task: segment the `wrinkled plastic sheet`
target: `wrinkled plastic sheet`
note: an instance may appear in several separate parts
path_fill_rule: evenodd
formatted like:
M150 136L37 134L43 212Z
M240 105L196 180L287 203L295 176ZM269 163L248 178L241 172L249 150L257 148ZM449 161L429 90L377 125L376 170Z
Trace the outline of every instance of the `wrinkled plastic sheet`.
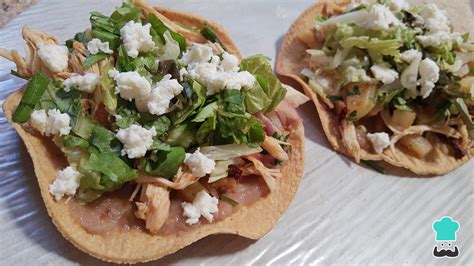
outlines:
M306 138L306 151L305 174L295 199L271 232L258 242L231 235L221 235L208 237L157 262L164 264L275 264L279 265L296 264L383 264L474 264L473 219L474 160L447 175L438 177L415 178L403 171L394 175L382 175L353 163L330 149L323 134L313 106L308 102L299 111L305 122ZM0 118L0 260L2 265L41 264L102 264L102 262L79 251L63 238L55 228L47 214L40 195L30 157L13 128L7 123L2 110ZM151 1L161 5L191 12L221 23L229 32L244 55L262 53L274 58L282 37L295 18L313 2L309 1L233 1L203 1L189 0L185 1ZM94 9L109 14L120 1L77 1L41 0L38 4L21 14L0 31L0 47L24 51L20 33L23 25L27 24L53 34L63 41L88 26L88 12ZM432 254L436 242L431 223L445 215L451 216L461 224L455 244L460 248L460 255L453 259L435 259ZM23 81L8 74L13 65L0 58L0 102L4 101L7 95L21 87ZM456 8L464 1L451 1L449 13L466 18L466 23L473 18L469 8Z

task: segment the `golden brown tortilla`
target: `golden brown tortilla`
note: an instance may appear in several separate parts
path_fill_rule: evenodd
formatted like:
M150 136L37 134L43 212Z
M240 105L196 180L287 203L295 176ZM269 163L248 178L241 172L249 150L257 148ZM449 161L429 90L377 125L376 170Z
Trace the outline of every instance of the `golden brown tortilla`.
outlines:
M49 193L49 186L55 178L58 171L67 166L65 158L50 139L29 133L20 125L12 121L12 114L16 108L22 96L23 91L18 91L8 97L3 106L5 115L23 140L32 159L43 199L50 217L63 236L81 250L93 256L106 261L118 263L136 263L154 260L175 252L196 241L209 235L223 233L234 234L253 239L258 239L265 235L274 225L293 198L298 188L303 171L304 161L304 130L301 121L294 111L288 114L290 121L290 136L288 141L292 146L289 162L285 162L282 168L283 178L277 179L278 189L249 207L242 206L232 215L221 221L210 224L204 224L193 230L175 235L164 236L152 235L141 230L133 230L122 232L115 232L108 236L93 235L85 231L73 218L69 213L69 207L64 201L56 202ZM220 25L216 24L195 16L166 9L158 8L157 10L173 21L192 27L198 27L204 24L210 25L216 32L220 39L230 51L240 56L240 54L228 35Z
M341 13L351 1L329 1L321 1L311 6L303 12L291 26L283 39L276 61L276 72L280 75L292 78L300 84L306 94L309 96L316 106L323 129L328 140L332 147L337 151L349 157L354 157L348 145L343 141L339 119L336 114L325 103L308 85L301 77L300 71L308 65L309 56L306 52L306 50L317 46L314 36L314 19L320 15L329 16ZM421 159L406 152L403 148L396 144L394 150L386 149L382 155L373 154L361 149L360 160L382 160L390 164L400 167L406 168L419 175L440 174L445 174L457 168L474 156L474 147L471 139L468 154L461 159L456 159L452 156L444 153L448 148L446 144L440 141L431 142L435 149L425 158ZM459 27L465 30L464 24L461 20L453 21L455 29ZM443 8L447 5L440 4Z

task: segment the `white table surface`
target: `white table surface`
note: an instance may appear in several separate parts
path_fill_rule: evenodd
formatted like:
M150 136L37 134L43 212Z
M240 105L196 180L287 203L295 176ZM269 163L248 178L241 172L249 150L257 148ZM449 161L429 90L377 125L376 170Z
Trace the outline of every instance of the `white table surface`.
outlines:
M259 241L253 241L231 235L211 236L155 263L192 265L199 264L231 265L242 264L273 264L277 265L300 264L474 264L473 214L474 160L445 176L418 178L403 173L395 175L382 175L357 165L331 150L323 134L313 106L308 102L299 111L305 122L306 138L306 151L305 174L295 199L271 232ZM0 110L0 265L76 264L104 264L76 249L59 234L49 219L40 196L31 160L19 138ZM202 0L172 1L150 1L163 6L191 12L221 23L229 32L244 55L262 53L274 58L282 36L294 20L312 1L292 1L272 0L218 1ZM74 1L40 0L38 4L25 11L0 30L0 47L23 50L23 42L20 35L21 27L27 24L57 36L62 42L88 26L88 11L95 10L108 14L121 2L108 0L95 1L89 0ZM431 223L445 215L451 216L461 224L456 244L460 249L459 257L452 259L437 259L431 254L435 243ZM9 70L14 65L0 58L0 104L7 95L21 86L22 82L8 75ZM456 5L457 1L451 0L450 5ZM472 21L472 12L467 19Z

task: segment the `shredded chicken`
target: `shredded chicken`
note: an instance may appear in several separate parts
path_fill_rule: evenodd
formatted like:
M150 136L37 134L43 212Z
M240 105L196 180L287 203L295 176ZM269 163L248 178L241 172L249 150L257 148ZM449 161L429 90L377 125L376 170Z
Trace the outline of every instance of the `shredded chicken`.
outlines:
M270 172L268 168L265 167L261 161L256 158L252 156L244 156L244 158L252 162L256 170L257 170L264 180L271 192L275 191L277 187L277 183L275 179Z
M224 48L219 44L221 43L214 42L216 43L208 41L207 44L208 46L212 47L213 51L214 49L215 54L221 54L225 52Z
M183 189L199 180L199 178L195 176L188 172L183 172L179 171L176 175L173 182L167 179L159 177L144 176L140 176L134 181L140 184L146 184L150 183L154 184L158 184L165 187L175 189Z
M287 92L285 98L285 99L292 107L296 108L310 100L309 97L290 86L286 84L282 84L284 88L285 88Z
M260 175L260 173L255 167L252 163L251 165L245 165L241 168L242 172L242 176L255 175ZM281 172L281 169L277 168L273 169L269 168L267 168L267 171L275 178L280 178L283 176Z
M391 139L390 149L392 153L395 157L396 159L396 152L395 145L399 140L408 135L421 135L425 132L434 132L442 134L449 137L455 138L457 139L462 137L462 136L459 132L454 129L450 127L435 128L435 127L423 125L415 125L417 126L412 126L406 129L402 132L395 134Z
M75 41L73 43L73 47L74 49L71 55L70 62L71 67L73 71L73 72L83 74L84 72L83 65L89 53L82 43Z
M132 202L133 202L133 201L135 197L142 187L142 184L137 184L134 190L129 198L129 201Z
M272 125L276 131L280 132L284 132L285 130L284 126L283 126L281 121L276 112L273 111L264 115L270 120Z
M272 137L266 136L264 141L261 146L264 149L271 155L276 159L284 161L289 159L288 155L283 149L280 144L281 142L276 139Z
M140 202L136 203L138 209L135 214L139 218L145 220L145 224L147 229L153 234L157 234L167 219L169 215L170 203L170 193L168 189L157 185L151 184L145 184L142 190L140 197Z
M30 78L35 72L41 71L49 77L57 79L65 79L72 76L74 71L69 71L72 69L70 65L67 72L52 73L42 62L37 53L38 45L47 43L54 44L58 44L58 41L52 36L38 30L25 26L22 31L22 36L26 43L26 56L24 57L20 56L16 50L9 51L4 49L0 49L0 56L12 61L16 64L18 74L23 77Z
M343 120L341 130L342 136L342 140L344 144L348 151L348 153L352 155L357 163L361 162L360 161L361 153L361 149L359 143L357 139L357 133L354 125L352 122L344 121Z

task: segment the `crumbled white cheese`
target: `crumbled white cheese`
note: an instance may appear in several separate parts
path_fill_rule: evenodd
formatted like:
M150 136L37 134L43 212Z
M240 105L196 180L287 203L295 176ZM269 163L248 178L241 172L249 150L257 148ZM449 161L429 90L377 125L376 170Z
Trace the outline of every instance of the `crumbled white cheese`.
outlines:
M207 95L213 95L224 89L234 89L239 90L243 88L251 88L257 79L247 71L239 71L239 58L224 51L222 60L217 56L213 55L212 48L206 45L198 44L194 44L187 52L186 51L180 61L180 63L188 66L186 70L190 77L196 80L207 87Z
M34 110L31 115L29 121L30 125L35 129L38 131L44 136L48 128L48 117L46 111L43 109L40 110Z
M187 72L186 68L181 68L179 72L180 78L182 81L186 75L189 75L188 70Z
M116 85L115 89L115 93L120 95L123 99L131 101L133 99L138 99L142 97L147 96L151 91L151 85L149 81L145 78L141 76L138 72L125 72L117 73L113 71L109 71L108 75L112 75L111 74L115 76Z
M202 191L198 192L192 203L184 202L181 205L183 209L183 216L188 217L186 223L190 225L198 223L201 216L203 216L207 221L211 222L213 221L213 217L212 213L218 212L218 199L208 194L205 190L200 190Z
M108 54L112 54L113 52L109 47L109 42L103 42L99 39L95 38L93 39L87 43L87 48L91 54L95 55L96 54L100 52L102 52Z
M345 72L345 76L344 74L346 84L353 82L366 82L371 80L371 79L367 74L365 70L365 69L352 66L348 66Z
M156 131L154 127L147 129L141 126L133 124L129 127L125 129L121 129L115 134L121 143L122 142L124 146L121 152L122 156L127 155L130 159L135 158L140 158L145 156L147 150L153 143L153 138L157 135Z
M410 5L404 0L391 0L389 4L391 10L398 11L405 10L409 9Z
M394 82L399 76L398 72L390 68L385 66L386 65L374 64L370 69L375 78L385 84L390 84Z
M461 34L456 32L451 33L447 32L437 32L432 34L421 36L417 36L416 39L423 47L430 47L430 46L434 47L439 46L444 43L448 43L452 42L454 43L461 44L463 41Z
M442 32L450 32L451 29L449 19L446 12L440 9L436 4L432 3L427 4L423 5L423 9L421 10L420 15L424 23L425 28L431 33Z
M420 93L423 98L427 98L431 93L433 88L435 87L435 83L438 81L439 77L439 72L440 70L437 64L432 60L428 58L426 58L420 62L419 68L420 80L419 82L421 86L421 93Z
M78 172L76 168L72 166L70 166L58 172L58 174L55 180L49 187L49 191L55 198L58 202L64 195L72 196L75 195L76 191L80 184L80 180L82 176L80 172Z
M50 109L46 115L45 110L36 110L31 114L29 122L32 127L39 131L43 135L48 136L60 134L61 136L70 134L71 127L70 124L70 119L69 115L65 113L61 113L58 109Z
M201 153L199 149L198 149L192 154L188 153L186 154L186 158L184 162L191 171L193 175L199 178L211 173L214 170L215 166L215 161L211 159L210 159L203 154Z
M109 69L107 75L108 73L108 76L114 79L121 73L115 68L111 68L113 69Z
M73 88L77 90L89 93L92 92L99 83L101 78L100 76L94 73L86 73L85 75L81 76L79 75L73 76L69 78L64 81L64 90L68 92L69 92L71 88Z
M214 56L210 63L191 63L187 69L191 77L207 87L207 95L212 95L217 93L222 90L227 89L234 89L239 90L243 88L251 88L254 84L256 80L254 76L247 71L223 71L223 68L219 69L219 58L216 56Z
M155 115L161 115L167 113L169 110L169 106L171 101L174 97L182 92L183 88L176 79L171 79L171 75L167 74L155 85L150 94L140 98L136 101L136 105L139 111L144 112L148 112Z
M237 72L239 69L239 59L234 55L224 52L222 55L222 60L219 67L224 71L232 71Z
M468 73L469 75L470 70L469 66L467 64L460 66L460 67L452 72L453 74L454 75L458 77L463 77L467 75Z
M178 42L174 40L169 31L166 31L163 35L163 36L165 40L164 53L160 56L160 60L174 60L178 58L180 54L180 48Z
M155 44L152 39L150 32L151 24L141 25L143 24L133 21L129 21L120 31L121 36L125 49L129 57L136 58L140 52L147 52L154 48Z
M426 35L422 36L417 36L416 39L423 47L427 47L431 46L435 47L440 45L443 43L455 42L453 43L461 44L463 41L461 34L456 32L451 32L451 27L449 19L446 12L443 10L439 9L437 5L432 3L424 5L422 10L420 13L420 18L424 24L424 26L427 30Z
M70 132L71 128L70 123L70 119L69 115L65 113L61 113L58 109L52 109L48 111L48 128L47 133L54 135L58 134L62 136L64 135L68 135Z
M412 49L405 51L400 54L400 56L401 60L406 61L404 62L410 63L417 58L422 56L421 52L415 49Z
M367 14L365 20L358 22L359 25L370 29L379 30L385 30L389 29L391 25L398 26L402 25L401 21L397 19L390 9L387 6L379 4L373 4Z
M191 63L202 63L207 62L212 59L210 58L213 56L213 52L211 47L210 46L196 43L193 43L191 47L185 52L179 62L184 65L188 65Z
M381 154L385 148L387 148L390 144L390 138L388 134L384 132L378 132L376 133L369 133L368 132L367 137L372 144L372 145L374 149L377 154Z
M51 44L38 44L38 55L45 66L51 71L57 73L66 70L68 66L68 60L69 52L67 47L59 45Z
M410 64L403 71L400 76L400 82L403 87L407 89L411 97L416 97L417 95L417 91L416 91L418 83L418 79L419 65L421 61L422 57L421 53L417 54L414 54L413 58L410 58L411 60Z

